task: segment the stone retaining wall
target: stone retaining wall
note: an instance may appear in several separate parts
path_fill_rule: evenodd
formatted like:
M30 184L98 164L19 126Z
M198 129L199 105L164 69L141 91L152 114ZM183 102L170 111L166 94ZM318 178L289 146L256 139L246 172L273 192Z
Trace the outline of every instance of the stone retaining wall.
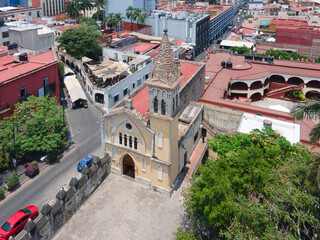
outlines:
M111 157L107 154L101 159L98 157L94 157L92 166L88 169L87 165L82 171L82 175L78 180L75 176L71 179L68 185L61 187L56 195L56 199L45 203L42 208L38 217L33 222L30 218L22 231L15 238L11 237L8 239L13 240L30 240L51 239L54 235L72 216L91 195L109 174L111 169Z

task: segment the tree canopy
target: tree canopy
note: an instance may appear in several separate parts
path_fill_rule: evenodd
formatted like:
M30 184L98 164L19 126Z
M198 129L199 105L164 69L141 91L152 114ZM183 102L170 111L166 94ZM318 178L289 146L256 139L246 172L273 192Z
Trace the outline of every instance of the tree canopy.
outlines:
M211 238L215 236L225 239L310 239L315 237L317 227L319 227L319 192L317 180L319 165L315 161L311 152L301 144L292 145L285 138L281 137L270 128L262 130L255 130L250 134L243 134L217 135L208 142L210 148L218 153L218 159L214 161L209 160L199 168L199 175L194 178L194 183L187 192L185 202L192 224L192 231L182 232L180 228L176 234L177 239L181 239L191 233L206 238Z
M59 44L58 47L60 49L66 50L67 53L76 58L79 59L82 57L86 56L95 60L98 60L101 53L101 47L98 43L103 41L102 32L97 31L98 27L91 25L86 25L82 27L69 29L64 32L57 40Z
M13 136L15 139L15 146L16 154L22 155L28 153L34 152L47 153L60 149L63 140L67 131L67 127L63 124L63 116L62 107L58 105L56 98L46 97L41 97L29 96L26 102L16 103L14 113L10 116L0 121L0 147L3 151L1 152L12 155L14 151L13 140Z

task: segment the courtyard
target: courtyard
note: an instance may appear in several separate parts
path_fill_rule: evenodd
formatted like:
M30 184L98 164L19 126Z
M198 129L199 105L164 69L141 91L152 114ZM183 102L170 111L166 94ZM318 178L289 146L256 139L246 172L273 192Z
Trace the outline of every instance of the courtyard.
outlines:
M184 200L181 194L183 187L188 183L184 181L178 190L174 192L170 198L163 194L149 190L148 188L131 180L121 176L110 174L100 186L67 223L62 228L55 236L53 240L62 240L67 239L71 240L86 239L112 239L116 240L129 239L145 240L150 239L174 239L174 233L182 221L184 212L182 205Z

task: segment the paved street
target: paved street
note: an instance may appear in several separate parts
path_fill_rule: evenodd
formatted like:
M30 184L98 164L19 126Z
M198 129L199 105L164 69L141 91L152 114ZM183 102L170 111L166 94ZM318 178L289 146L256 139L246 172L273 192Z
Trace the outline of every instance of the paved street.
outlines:
M61 186L68 183L71 177L78 174L76 168L78 161L87 155L90 154L100 155L101 143L101 129L100 121L101 113L99 112L89 104L87 109L82 108L74 110L66 109L73 137L72 139L75 143L75 147L71 151L67 153L56 163L47 167L37 176L27 182L0 202L0 224L1 224L14 213L18 210L30 204L34 204L40 209L47 200L54 199L56 194Z
M128 240L132 239L137 240L144 240L155 239L164 240L174 239L173 232L175 232L180 225L184 211L182 206L181 187L170 198L162 194L154 192L142 185L136 183L121 176L110 174L93 194L66 224L62 228L55 236L53 240L76 240L81 239L94 240L99 239Z

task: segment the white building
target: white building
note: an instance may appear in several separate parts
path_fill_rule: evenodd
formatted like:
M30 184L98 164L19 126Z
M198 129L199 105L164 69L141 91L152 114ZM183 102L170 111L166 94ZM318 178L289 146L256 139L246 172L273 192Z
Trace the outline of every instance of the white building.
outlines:
M29 23L18 21L20 22L15 22L5 23L8 27L9 31L9 38L11 43L16 42L18 46L29 50L36 51L48 48L54 46L54 32L46 26L30 24Z
M2 45L6 46L10 43L9 38L9 32L8 28L4 23L4 19L1 19L0 17L0 45Z

